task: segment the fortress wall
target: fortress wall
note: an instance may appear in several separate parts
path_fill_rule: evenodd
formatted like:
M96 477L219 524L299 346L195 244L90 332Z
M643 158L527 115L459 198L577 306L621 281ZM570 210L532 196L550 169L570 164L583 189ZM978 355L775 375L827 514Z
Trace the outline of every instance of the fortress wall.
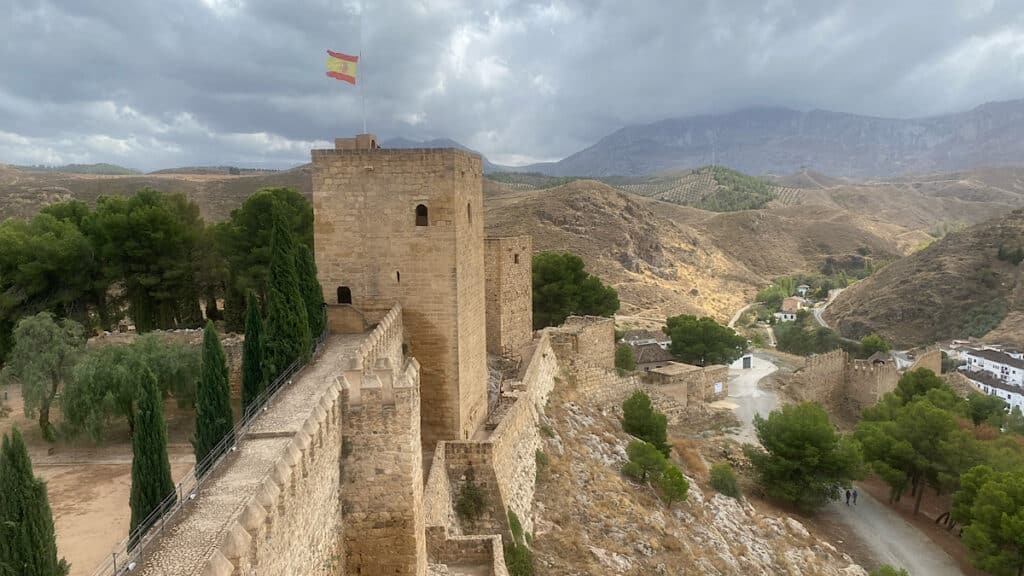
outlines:
M555 329L566 331L574 334L576 353L594 366L611 369L615 368L614 359L615 340L614 331L614 319L594 316L569 316L562 327Z
M486 565L491 565L491 576L508 576L508 571L504 561L501 537L493 536L451 536L445 539L430 539L428 534L428 553L432 563L443 564L452 563Z
M899 370L892 364L876 365L861 361L854 361L847 368L844 394L847 405L857 412L870 405L877 403L885 393L894 390L899 378Z
M159 562L146 564L141 571L145 574L202 574L206 576L241 576L261 574L294 574L309 573L310 567L323 567L323 574L341 574L338 534L341 528L337 504L340 492L338 456L341 450L341 385L335 381L323 389L309 416L297 432L263 432L267 440L257 437L253 442L273 442L280 438L288 438L277 462L271 466L269 475L262 480L254 495L237 510L221 541L198 571L186 571L183 566L164 565L169 571L161 571ZM200 496L215 505L218 493L209 490ZM179 549L171 552L177 555L186 555L188 550ZM229 470L228 473L252 473L246 470Z
M532 509L536 484L536 453L542 446L539 430L540 416L554 387L555 380L560 370L557 359L547 334L543 334L520 383L513 386L519 390L517 399L492 434L494 465L505 506L515 512L526 531L533 531Z
M931 350L918 355L915 361L909 369L911 371L921 368L926 368L931 370L937 375L941 374L942 366L941 359L942 361L941 350Z
M403 346L404 331L402 309L400 305L396 304L377 321L377 325L367 338L360 345L355 355L356 364L350 368L355 369L370 370L377 368L379 360L384 360L394 370L402 366L404 361Z
M847 353L843 350L839 349L823 354L819 354L806 359L805 367L794 374L791 392L802 401L815 401L827 406L832 406L843 400L848 359Z
M399 576L423 576L427 573L420 424L419 366L415 359L409 358L397 374L388 366L368 372L352 370L346 371L341 395L343 408L341 486L340 502L343 528L344 574L387 574ZM378 328L385 337L395 326L387 326L386 318ZM378 343L387 342L383 336ZM285 571L281 574L301 573Z
M532 341L532 238L528 236L485 238L485 255L487 352L501 356L505 351L515 353Z

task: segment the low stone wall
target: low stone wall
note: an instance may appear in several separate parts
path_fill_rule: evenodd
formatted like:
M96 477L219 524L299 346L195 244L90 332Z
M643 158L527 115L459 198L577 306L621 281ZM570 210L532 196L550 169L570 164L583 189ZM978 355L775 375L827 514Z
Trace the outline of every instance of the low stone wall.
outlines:
M936 349L919 354L912 365L909 370L913 371L919 368L926 368L931 370L937 375L941 374L942 368L942 360L941 351Z

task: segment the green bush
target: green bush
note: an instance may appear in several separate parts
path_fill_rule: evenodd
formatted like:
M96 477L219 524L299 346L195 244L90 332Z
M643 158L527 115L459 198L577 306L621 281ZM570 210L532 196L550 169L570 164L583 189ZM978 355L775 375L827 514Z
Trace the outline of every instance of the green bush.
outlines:
M720 493L727 496L738 499L741 497L741 493L738 481L734 471L730 464L725 462L721 462L713 465L710 470L710 483L713 488Z
M578 256L568 253L543 252L533 255L532 262L533 329L561 325L569 315L589 315L611 317L619 308L619 299L615 289L602 283L600 279L585 271L583 260Z
M688 495L689 483L678 468L668 463L663 470L658 482L662 495L666 502L667 506L671 507L672 502L685 501Z
M888 564L884 564L871 571L869 576L910 576L906 570L901 568L896 568Z
M624 431L636 437L653 445L665 456L669 456L670 448L667 444L667 417L654 409L648 395L641 390L637 390L627 399L623 403L623 427Z
M456 499L455 510L458 517L463 520L474 520L480 517L483 513L487 505L487 498L485 493L475 483L472 479L468 479L462 486Z
M543 472L547 467L549 463L548 457L543 451L539 449L535 451L536 475L539 478Z
M972 308L965 313L961 332L961 336L976 337L982 337L1000 324L1007 313L1007 303L1001 299L995 299L978 305Z
M632 346L628 344L622 343L617 346L615 352L615 366L619 371L628 372L633 372L636 368L636 364Z
M509 509L507 513L510 531L512 535L512 542L504 544L504 553L506 566L511 576L532 576L533 572L532 561L532 554L528 546L532 543L532 538L527 532L525 535L520 521L515 512Z
M622 468L623 474L640 482L645 482L649 479L657 479L664 470L667 464L667 458L653 444L635 439L627 447L627 453L629 460Z

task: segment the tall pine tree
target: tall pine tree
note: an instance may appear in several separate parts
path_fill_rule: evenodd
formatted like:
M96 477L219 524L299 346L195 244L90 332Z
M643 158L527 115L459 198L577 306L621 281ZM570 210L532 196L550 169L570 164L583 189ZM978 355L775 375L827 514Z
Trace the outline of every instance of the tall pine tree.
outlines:
M0 574L16 574L20 576L63 576L67 574L69 566L63 559L58 559L53 520L44 482L34 476L25 444L19 431L15 428L10 436L4 435L0 452Z
M173 497L175 493L167 451L167 437L162 408L162 401L155 377L150 369L140 362L130 367L132 372L139 380L135 422L136 426L132 439L133 458L132 465L132 483L130 497L131 518L129 547L134 547L143 533L156 519L149 516L164 504L169 505L170 501L164 502L169 496Z
M254 400L265 390L265 381L263 372L262 321L256 296L254 291L250 290L248 294L247 312L245 327L245 339L243 349L242 361L241 402L243 414L248 415L250 411L256 408L253 404Z
M320 336L324 328L325 320L323 305L324 303L322 290L317 277L317 269L312 251L304 244L298 244L296 258L296 267L301 290L305 305L311 335L314 339Z
M274 228L271 241L271 261L268 282L268 307L263 344L265 380L269 385L290 365L296 360L309 357L312 343L306 311L306 307L300 291L295 268L295 252L292 234L282 214L275 214Z
M194 437L192 441L195 453L197 476L201 476L208 471L210 462L206 459L211 456L211 460L218 455L215 451L221 445L220 452L224 451L222 441L233 433L233 422L226 359L216 330L212 322L208 320L204 333L201 376L197 390L195 406L196 422Z

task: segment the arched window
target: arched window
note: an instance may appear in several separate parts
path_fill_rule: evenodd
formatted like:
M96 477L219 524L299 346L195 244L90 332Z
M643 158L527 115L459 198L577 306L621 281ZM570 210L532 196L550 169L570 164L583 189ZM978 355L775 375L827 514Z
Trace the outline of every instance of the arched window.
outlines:
M429 226L428 213L428 209L425 205L421 204L416 206L415 212L416 214L416 226Z
M352 304L352 296L351 289L346 286L342 286L337 288L337 294L338 304Z
M469 223L472 223L472 218L471 207L470 203L467 203L466 207L467 217Z

